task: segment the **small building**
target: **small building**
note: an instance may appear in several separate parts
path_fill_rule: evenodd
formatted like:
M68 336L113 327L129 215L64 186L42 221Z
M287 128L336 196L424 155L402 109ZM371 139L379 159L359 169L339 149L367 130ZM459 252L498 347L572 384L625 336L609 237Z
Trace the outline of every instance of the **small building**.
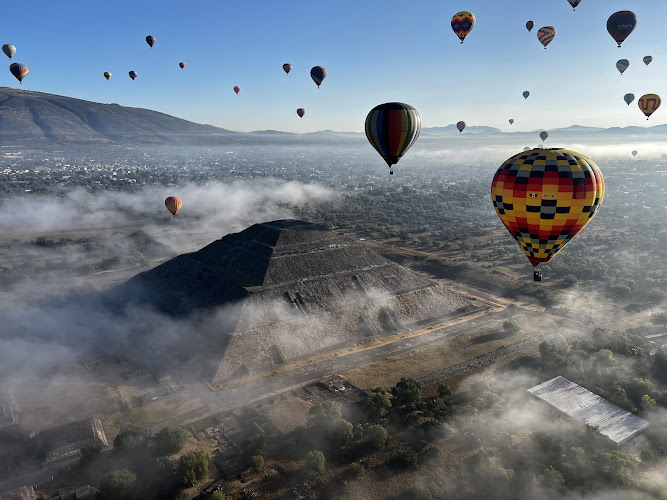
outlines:
M78 460L81 456L81 449L87 447L105 448L109 446L101 421L95 418L89 418L83 420L45 430L39 433L36 437L40 447L46 454L46 458L42 465L46 467Z
M595 428L618 446L627 442L635 437L647 428L651 423L615 405L562 376L559 376L529 389L527 391L540 400L545 402L560 412L576 420Z

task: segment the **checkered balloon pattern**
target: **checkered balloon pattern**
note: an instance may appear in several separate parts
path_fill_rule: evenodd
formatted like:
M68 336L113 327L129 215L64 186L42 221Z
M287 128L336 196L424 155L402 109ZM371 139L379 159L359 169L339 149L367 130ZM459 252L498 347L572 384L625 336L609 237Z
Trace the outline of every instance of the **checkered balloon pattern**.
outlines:
M497 171L492 181L491 194L494 207L503 224L516 240L534 267L549 261L595 216L604 196L605 189L603 176L595 163L581 154L567 150L555 148L551 149L534 149L519 153L506 161Z

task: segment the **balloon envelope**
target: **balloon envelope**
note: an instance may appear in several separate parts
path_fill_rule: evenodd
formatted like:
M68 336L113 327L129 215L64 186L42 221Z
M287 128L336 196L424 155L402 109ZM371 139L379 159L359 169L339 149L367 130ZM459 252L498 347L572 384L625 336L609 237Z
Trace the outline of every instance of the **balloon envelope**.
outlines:
M179 67L182 69L184 69L185 65L185 63L183 62L179 62Z
M655 94L645 94L639 99L638 104L639 109L647 116L647 120L661 105L661 99L659 95Z
M603 176L595 163L579 153L559 148L551 149L534 149L522 152L506 160L496 173L492 181L491 192L492 201L497 214L509 232L515 239L534 267L549 261L575 236L585 227L596 214L603 199L605 188Z
M635 150L633 150L632 153L633 156L635 156L639 153Z
M632 101L633 102L635 97L634 94L630 93L629 93L624 96L624 101L625 101L627 105L630 105Z
M292 68L292 65L288 63L284 63L282 67L286 74L289 74Z
M103 75L108 81L111 78L112 74L113 73L108 72L104 72Z
M529 91L524 91L522 94L525 100L526 99L529 97L530 93Z
M394 173L391 166L397 163L416 141L421 131L422 125L422 120L420 115L414 107L400 102L392 102L379 105L372 109L366 117L365 126L366 135L370 143L384 159L390 168L390 173Z
M548 137L549 135L547 131L541 131L539 135L542 141L545 141Z
M538 40L541 42L545 49L553 40L556 34L556 29L552 26L544 26L538 30L537 35Z
M146 40L147 44L151 47L153 47L156 41L156 39L154 36L150 35L148 36L146 36Z
M530 20L526 23L526 27L529 33L530 33L534 26L535 25L533 21L531 20Z
M316 66L311 69L310 73L311 77L318 87L318 89L327 75L326 69L322 66Z
M175 216L182 207L182 202L180 198L176 196L169 196L165 201L165 205L168 210Z
M609 16L607 23L607 30L612 37L617 43L620 48L622 43L629 35L630 35L635 28L637 23L637 17L635 13L631 11L619 11Z
M303 108L298 108L296 112L297 112L298 116L302 118L305 114L305 109Z
M138 75L136 71L135 71L130 71L129 74L130 77L133 81Z
M514 123L514 119L509 119L510 126L511 125Z
M470 33L474 26L476 20L474 14L468 11L461 11L454 15L451 21L451 26L454 32L458 37L461 41L461 45L462 44L467 35Z
M234 86L234 89L233 87L234 92L238 95L241 89L239 86Z
M459 121L458 123L457 121L456 127L459 131L461 133L466 127L466 123L463 121Z
M646 56L642 59L646 66L648 66L652 61L652 56Z
M10 44L4 44L2 47L2 51L11 59L16 52L16 48L14 45Z
M23 79L28 72L28 67L22 63L12 63L9 68L11 73L16 77L21 84Z
M626 59L621 59L617 61L616 66L616 67L621 74L629 67L629 61Z
M577 6L581 3L582 0L567 0L569 4L573 7L573 10L575 10Z

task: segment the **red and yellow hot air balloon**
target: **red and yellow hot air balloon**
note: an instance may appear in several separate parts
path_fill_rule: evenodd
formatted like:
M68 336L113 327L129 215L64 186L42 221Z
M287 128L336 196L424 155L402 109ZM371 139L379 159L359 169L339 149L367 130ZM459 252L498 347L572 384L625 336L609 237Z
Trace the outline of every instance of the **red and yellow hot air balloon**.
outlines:
M21 63L12 63L9 68L13 76L21 83L23 79L28 73L28 68L25 64Z
M169 196L165 201L165 205L169 212L171 212L175 219L176 214L178 213L182 206L182 202L180 198L176 196Z
M451 26L455 34L457 35L461 42L459 43L463 44L465 37L470 33L474 26L476 20L474 14L468 11L461 11L454 15L451 21Z
M655 94L645 94L639 99L638 104L639 109L644 113L648 120L651 115L660 107L661 103L661 99L659 95Z
M594 162L577 152L556 148L552 149L534 149L522 152L506 160L497 171L492 181L491 192L492 201L497 214L509 232L515 239L534 267L543 262L548 262L575 236L585 227L596 214L603 200L605 189L604 180L600 170Z

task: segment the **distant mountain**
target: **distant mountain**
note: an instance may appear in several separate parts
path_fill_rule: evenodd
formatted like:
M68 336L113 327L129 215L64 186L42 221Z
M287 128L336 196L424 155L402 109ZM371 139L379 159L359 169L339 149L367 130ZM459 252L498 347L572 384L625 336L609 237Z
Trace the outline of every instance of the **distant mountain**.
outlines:
M576 125L573 125L565 128L551 129L551 131L572 132L581 132L585 133L590 132L600 132L606 129L596 127L592 127Z
M98 143L112 142L129 142L160 143L197 138L218 139L234 132L228 130L207 125L198 124L162 113L146 109L121 106L117 104L105 104L45 93L0 87L0 142L31 141L88 142Z
M430 127L422 128L422 133L424 134L431 135L460 134L455 124L451 124L444 127ZM504 133L499 129L494 127L484 126L467 126L463 132L463 134L497 134Z

